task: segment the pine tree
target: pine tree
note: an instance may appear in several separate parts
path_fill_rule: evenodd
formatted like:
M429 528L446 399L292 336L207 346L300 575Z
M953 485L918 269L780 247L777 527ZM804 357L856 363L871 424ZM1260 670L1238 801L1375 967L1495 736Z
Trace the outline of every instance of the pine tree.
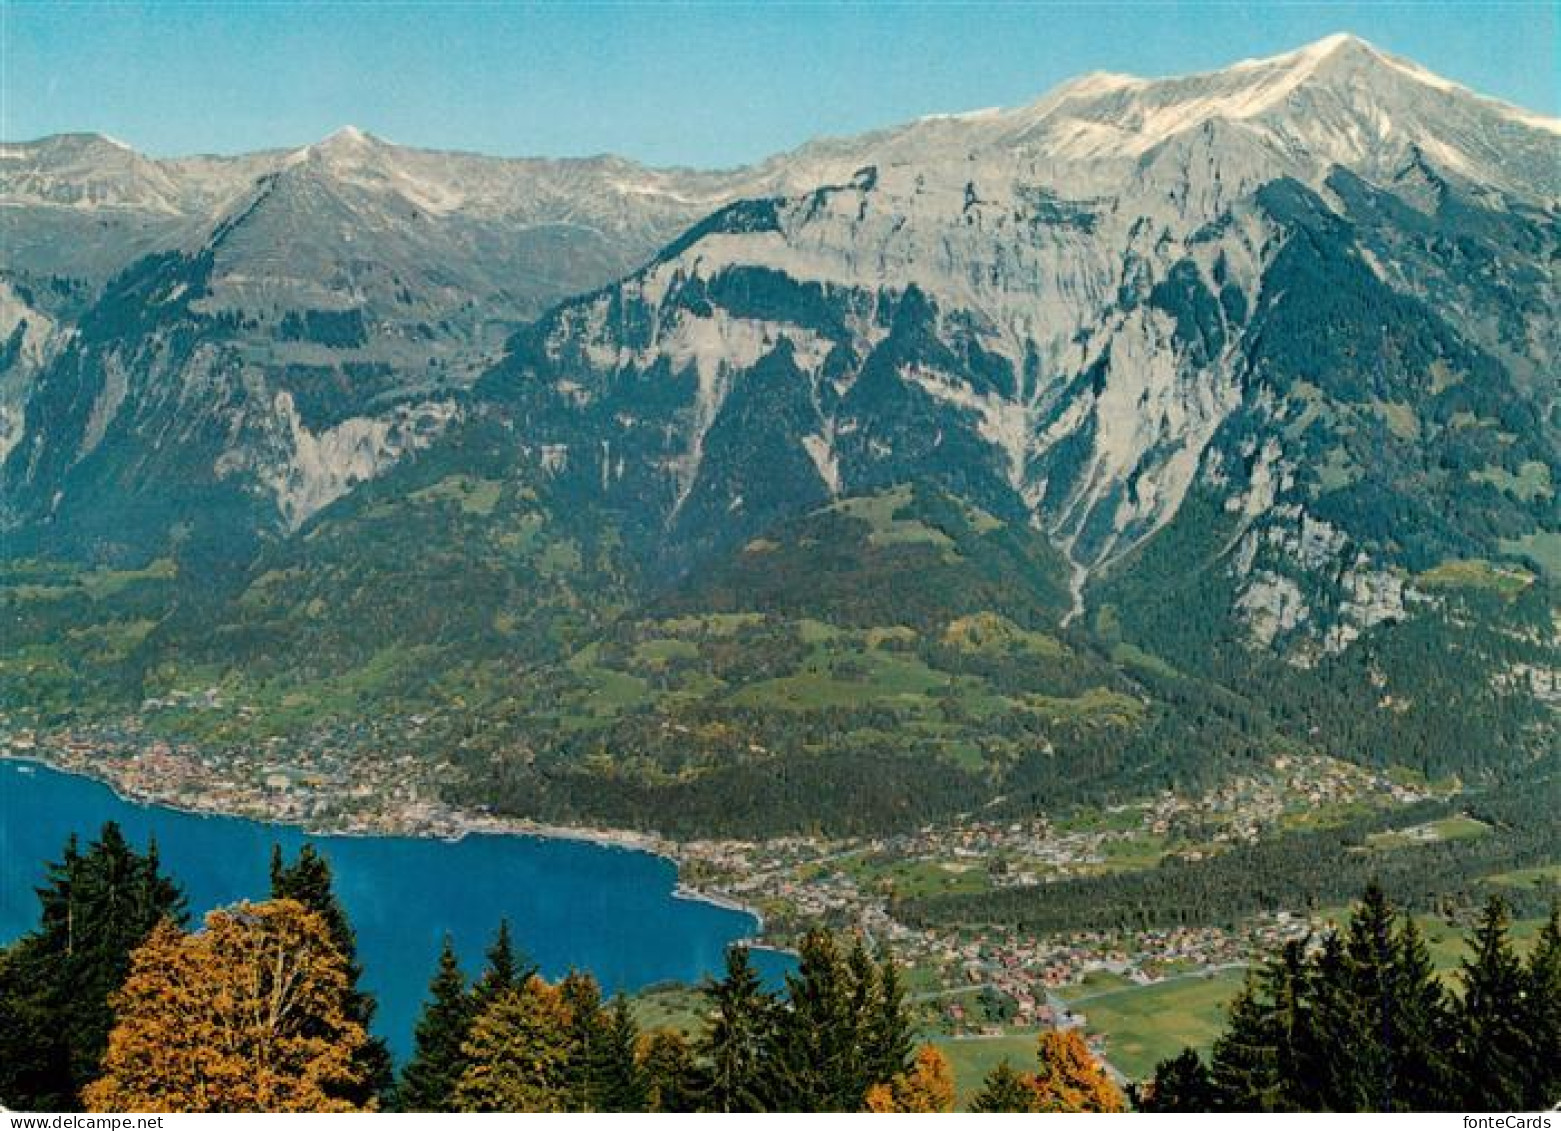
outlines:
M854 1031L852 1039L844 1049L841 1066L842 1088L863 1098L873 1085L881 1083L887 1084L904 1066L881 1076L876 1070L873 1041L879 1001L879 971L867 949L863 935L858 931L844 960L844 970L847 1017Z
M1524 971L1512 948L1509 932L1510 920L1505 902L1498 896L1491 897L1471 938L1472 955L1462 963L1463 996L1458 1014L1459 1040L1457 1067L1463 1093L1459 1107L1488 1111L1521 1109L1524 1097L1523 1079L1535 1050L1525 1032Z
M1355 1070L1328 1106L1333 1110L1386 1112L1396 1110L1399 1065L1397 1053L1401 1040L1395 996L1398 989L1396 917L1379 883L1369 883L1350 918L1345 945L1345 994L1354 1014L1347 1044ZM1336 1030L1333 1035L1337 1041L1347 1034Z
M868 1079L872 1084L889 1080L909 1070L914 1050L915 1026L906 1004L904 986L893 956L885 956L878 969L877 990L865 1030Z
M1288 944L1282 952L1287 958L1287 981L1295 987L1294 1028L1286 1040L1278 1013L1275 1017L1280 1043L1277 1058L1280 1087L1274 1106L1277 1111L1367 1110L1382 1079L1383 1047L1374 1017L1377 1000L1367 987L1342 935L1330 931L1315 959L1307 963L1302 944Z
M598 1043L592 1066L594 1093L593 1110L605 1112L644 1112L649 1110L649 1097L646 1077L637 1059L638 1027L627 999L620 993L604 1013L601 1039Z
M1155 1113L1180 1112L1206 1113L1214 1110L1215 1095L1210 1071L1196 1050L1190 1047L1184 1049L1178 1056L1158 1063L1149 1087L1142 1096L1138 1106L1141 1111Z
M436 973L430 984L428 998L415 1028L413 1053L404 1070L396 1092L396 1105L399 1110L411 1112L445 1112L454 1110L454 1090L466 1066L462 1047L468 1036L474 1014L474 1005L450 938L446 936L443 940Z
M1394 1028L1399 1037L1394 1051L1395 1110L1419 1112L1449 1110L1456 1100L1452 1051L1455 1044L1449 997L1435 967L1424 939L1412 915L1403 917L1396 948L1397 958L1392 1001L1396 1014Z
M1039 1098L1032 1082L1014 1069L1006 1058L984 1079L982 1090L971 1101L971 1111L978 1113L1033 1113L1039 1111Z
M771 1054L765 1065L763 1097L773 1111L860 1111L864 1098L855 1069L855 1019L852 1012L852 990L846 962L842 960L832 937L826 931L810 930L799 945L799 961L796 971L787 975L786 1003L777 1013Z
M646 1089L646 1109L655 1112L691 1113L697 1110L701 1097L708 1094L708 1086L695 1061L693 1047L682 1033L672 1029L658 1028L641 1035L635 1055Z
M473 989L476 1008L482 1010L504 991L520 988L528 978L537 973L536 968L520 956L514 946L508 919L501 919L497 932L485 955L485 966Z
M110 999L129 973L132 953L164 919L181 925L186 919L184 896L163 873L154 841L143 856L131 848L117 824L110 821L83 854L74 835L68 841L61 861L48 867L45 884L39 890L39 926L12 946L0 971L0 1091L10 1104L41 1110L75 1110L81 1087L95 1076L116 1017Z
M1260 998L1257 976L1252 974L1234 999L1228 1011L1227 1028L1214 1043L1211 1060L1211 1075L1214 1085L1217 1110L1254 1112L1277 1110L1284 1081L1279 1072L1279 1051L1272 1010Z
M776 1009L773 999L764 990L745 946L735 945L727 948L724 978L706 985L704 994L712 1009L710 1022L698 1049L705 1066L703 1108L716 1112L751 1112L764 1110L760 1097L761 1073L771 1040Z
M599 984L589 975L572 970L559 984L558 988L570 1018L567 1036L569 1052L568 1070L569 1092L567 1110L577 1111L599 1110L601 1082L598 1075L602 1065L601 1047L605 1042L605 1023Z
M337 948L347 961L351 991L349 1013L366 1031L371 1031L376 1005L373 996L361 988L362 968L357 955L356 937L344 908L335 894L333 875L328 861L311 844L305 843L292 864L286 864L279 845L273 845L270 867L270 892L272 900L291 899L314 911L323 919ZM388 1099L394 1084L393 1062L384 1039L372 1036L359 1050L359 1071L352 1076L361 1090L343 1098L362 1108L371 1098Z
M1533 1054L1524 1087L1524 1109L1539 1110L1551 1108L1561 1101L1561 907L1553 907L1531 953L1525 973L1528 986L1525 1025L1533 1045Z

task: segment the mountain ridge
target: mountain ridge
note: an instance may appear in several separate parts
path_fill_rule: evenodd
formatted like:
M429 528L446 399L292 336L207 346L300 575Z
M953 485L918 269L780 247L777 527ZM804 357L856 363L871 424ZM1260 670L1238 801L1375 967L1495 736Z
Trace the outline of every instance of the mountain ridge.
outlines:
M905 757L959 805L1174 786L1298 745L1350 760L1499 777L1540 758L1555 735L1557 518L1561 425L1554 262L1561 244L1553 134L1345 37L1210 74L1163 81L1087 78L1020 110L921 120L852 139L821 140L749 173L740 197L694 214L644 212L623 167L530 200L572 235L536 245L458 202L517 191L479 178L445 196L442 160L352 133L299 151L191 247L146 254L97 292L9 271L13 326L47 313L57 355L22 331L6 379L29 390L26 422L1 472L10 556L174 563L175 577L143 581L172 605L108 616L117 694L180 702L211 686L252 711L177 722L222 743L265 741L373 712L376 729L432 718L467 797L546 798L552 816L652 819L657 805L691 798L706 813L727 785L797 818L813 785L859 790ZM583 243L572 223L596 209L630 242ZM26 587L12 610L37 633L60 629ZM528 267L562 293L519 290ZM91 651L60 661L90 683Z

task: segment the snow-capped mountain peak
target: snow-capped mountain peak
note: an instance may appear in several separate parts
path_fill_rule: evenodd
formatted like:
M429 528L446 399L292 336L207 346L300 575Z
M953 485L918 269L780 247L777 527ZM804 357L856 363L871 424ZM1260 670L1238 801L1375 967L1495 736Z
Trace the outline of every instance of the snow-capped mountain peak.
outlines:
M1106 175L1206 126L1235 128L1246 138L1235 144L1261 148L1305 178L1317 180L1338 164L1369 175L1392 175L1417 155L1429 159L1447 173L1531 200L1549 201L1558 194L1555 141L1561 122L1478 95L1407 60L1393 56L1350 34L1337 34L1285 54L1239 62L1219 70L1155 79L1098 71L1063 84L1035 102L1015 108L930 116L858 139L807 146L792 158L850 157L860 164L907 164L987 158L1058 165L1056 180L1088 185L1107 167Z

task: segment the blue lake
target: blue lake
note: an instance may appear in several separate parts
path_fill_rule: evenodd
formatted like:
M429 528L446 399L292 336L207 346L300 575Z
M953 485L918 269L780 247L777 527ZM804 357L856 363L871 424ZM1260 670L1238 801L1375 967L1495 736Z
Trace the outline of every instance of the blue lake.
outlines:
M450 933L469 976L475 973L500 918L508 918L517 941L550 978L576 968L592 971L609 993L666 981L694 982L721 969L726 945L753 932L756 920L748 914L673 896L677 873L670 862L650 854L572 841L523 836L470 836L458 842L402 837L340 837L307 835L294 828L226 817L201 816L124 801L101 783L36 766L0 761L0 944L13 940L36 924L35 888L73 830L87 843L107 820L116 820L139 848L155 834L166 870L184 885L194 922L212 907L266 896L270 846L278 842L290 857L307 839L329 858L343 902L356 930L366 985L380 1001L377 1028L404 1058L443 935ZM767 980L776 981L793 960L786 954L760 950L753 957Z

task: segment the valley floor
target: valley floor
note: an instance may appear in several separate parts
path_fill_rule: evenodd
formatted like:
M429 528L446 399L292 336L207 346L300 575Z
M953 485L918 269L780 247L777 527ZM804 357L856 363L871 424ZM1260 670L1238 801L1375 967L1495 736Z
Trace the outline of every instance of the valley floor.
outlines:
M759 914L762 944L785 947L812 925L862 930L901 957L923 1022L959 1059L982 1062L1042 1025L1084 1026L1124 1076L1135 1077L1153 1066L1153 1058L1208 1037L1250 957L1336 920L1338 911L1282 911L1229 923L1153 930L1034 934L1003 926L914 926L897 915L897 901L945 893L979 893L1152 868L1171 855L1194 860L1267 835L1406 806L1457 791L1320 758L1278 759L1264 774L1236 779L1202 797L1161 796L1053 821L1045 817L999 823L971 819L877 838L674 841L636 831L553 826L453 807L439 800L439 773L413 754L372 759L277 748L262 759L149 738L130 725L45 735L23 730L0 738L0 756L33 760L105 781L129 800L297 825L320 833L457 837L478 833L567 837L663 855L679 866L680 893ZM1395 832L1405 842L1481 835L1479 822L1460 818ZM1164 1033L1167 1010L1181 1020Z

